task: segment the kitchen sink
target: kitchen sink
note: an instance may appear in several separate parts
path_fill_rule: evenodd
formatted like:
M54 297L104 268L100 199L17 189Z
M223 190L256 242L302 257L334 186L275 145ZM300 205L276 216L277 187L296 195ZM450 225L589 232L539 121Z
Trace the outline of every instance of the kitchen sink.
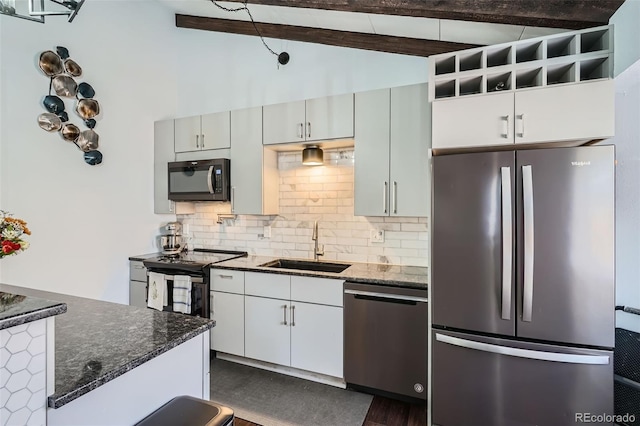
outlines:
M325 272L340 273L352 265L350 264L325 262L315 261L284 259L277 259L258 266L265 267L301 270L321 272Z

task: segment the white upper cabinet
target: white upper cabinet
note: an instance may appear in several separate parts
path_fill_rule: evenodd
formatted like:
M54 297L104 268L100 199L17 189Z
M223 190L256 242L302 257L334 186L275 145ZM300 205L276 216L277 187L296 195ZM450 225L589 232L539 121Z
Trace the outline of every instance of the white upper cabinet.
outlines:
M430 179L429 160L431 145L431 105L428 101L428 84L415 85L391 88L390 166L390 216L428 216L430 211Z
M354 134L354 94L349 94L341 95L273 105L267 105L263 107L264 121L264 138L263 142L265 145L325 140L330 139L351 138Z
M390 151L389 143L390 133L390 89L382 89L373 91L356 93L355 98L355 153L354 176L354 214L361 216L388 216L389 155Z
M590 140L607 138L614 135L614 98L615 94L614 81L607 79L566 85L471 97L455 98L433 102L433 149L460 148L553 142L581 143Z
M430 98L433 102L433 146L435 154L439 150L479 147L497 147L518 144L556 143L565 146L579 145L591 140L608 138L614 135L613 26L609 25L489 46L436 55L429 58Z
M230 111L222 112L178 119L175 120L175 152L183 152L229 148L230 146Z
M264 131L264 144L275 144L304 141L305 110L305 101L292 102L272 105L267 105L263 107Z
M433 126L432 135L434 148L457 148L493 145L494 146L514 144L513 128L514 116L514 94L506 92L466 98L454 98L437 101L432 103L433 115Z
M428 84L421 84L368 92L356 93L355 118L355 174L354 179L355 201L354 209L355 215L366 216L428 216L430 207L429 160L429 151L431 147L431 113L428 98Z
M311 99L306 101L306 134L305 136L307 141L322 140L342 138L351 138L354 134L354 94L343 95Z
M542 89L525 91L515 93L514 124L514 131L515 143L519 144L552 141L601 139L613 137L615 129L615 91L614 80L610 79Z
M195 207L194 203L188 202L175 202L168 199L168 168L167 163L175 161L174 142L174 120L169 120L156 121L154 124L154 213L159 214L190 214L195 213Z
M263 148L262 141L262 107L231 111L231 135L232 141L230 153L231 167L230 173L231 183L231 211L235 214L251 214L264 215L277 214L279 210L279 176L277 166L277 153Z
M173 146L174 140L174 120L164 120L154 122L154 213L161 214L169 214L174 213L174 202L168 199L168 163L175 160L175 155Z

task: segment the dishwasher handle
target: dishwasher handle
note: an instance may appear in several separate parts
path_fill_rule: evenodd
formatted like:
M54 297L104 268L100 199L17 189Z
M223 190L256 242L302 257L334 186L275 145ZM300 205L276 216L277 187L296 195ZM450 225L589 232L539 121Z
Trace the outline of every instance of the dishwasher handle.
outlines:
M371 300L392 303L416 305L418 303L427 303L428 301L427 297L422 297L403 295L383 293L349 289L346 289L344 292L353 296L357 299Z

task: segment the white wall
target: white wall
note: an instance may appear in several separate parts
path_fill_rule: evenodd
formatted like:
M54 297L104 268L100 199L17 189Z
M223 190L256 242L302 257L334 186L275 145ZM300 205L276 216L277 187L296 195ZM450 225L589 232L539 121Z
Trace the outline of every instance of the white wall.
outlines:
M416 57L289 41L266 39L270 47L277 52L286 51L292 56L288 64L279 68L276 57L267 51L257 37L185 29L179 33L178 42L180 46L188 46L190 50L179 58L178 99L178 114L183 116L263 105L347 93L427 82L427 59Z
M155 251L154 241L161 224L174 217L153 215L153 121L162 119L328 95L416 83L426 81L426 59L294 42L268 40L276 51L287 50L292 58L289 64L278 69L275 57L268 53L257 37L223 34L175 28L174 13L153 1L119 1L93 0L85 4L72 24L61 17L49 17L44 25L0 15L0 58L2 66L0 85L0 195L3 208L26 220L33 233L29 251L1 260L0 282L125 303L128 299L128 256ZM93 84L103 111L97 126L104 162L94 168L85 164L80 151L54 134L47 134L36 125L36 117L45 110L40 103L48 88L48 81L36 65L40 52L64 45L85 71L81 80ZM80 122L75 113L71 113L72 121Z
M611 140L616 146L616 156L618 160L616 170L616 304L640 308L640 119L640 59L616 77L616 136ZM616 317L616 326L640 331L640 317L625 313L618 313Z
M152 243L162 218L153 215L152 202L153 180L153 121L172 116L175 106L174 62L172 57L174 26L173 17L148 2L126 2L88 1L71 24L62 17L48 17L44 25L1 15L0 42L2 66L1 92L2 131L0 192L3 208L26 220L33 234L29 239L31 247L23 253L3 259L0 280L6 283L121 302L128 301L128 255L152 251ZM57 45L66 46L85 72L79 80L89 82L95 89L102 111L96 130L100 136L100 149L104 155L103 165L92 167L84 163L82 154L75 146L62 140L57 134L48 134L37 126L36 117L45 110L40 102L48 90L49 80L38 69L37 60L40 53ZM82 123L74 112L68 112L72 122ZM72 109L72 102L67 101L67 109Z
M611 18L609 22L614 25L614 50L615 54L614 67L614 76L618 75L637 61L640 57L640 34L638 31L638 25L640 22L640 0L626 0Z

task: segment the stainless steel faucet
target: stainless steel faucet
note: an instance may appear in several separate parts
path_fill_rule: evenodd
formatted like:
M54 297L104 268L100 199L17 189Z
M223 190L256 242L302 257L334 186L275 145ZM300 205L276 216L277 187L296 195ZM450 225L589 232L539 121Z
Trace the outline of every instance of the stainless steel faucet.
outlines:
M312 236L312 240L315 241L314 254L314 261L318 261L318 257L324 255L324 249L323 245L319 245L318 242L319 237L318 232L318 223L317 219L314 223L313 233Z

